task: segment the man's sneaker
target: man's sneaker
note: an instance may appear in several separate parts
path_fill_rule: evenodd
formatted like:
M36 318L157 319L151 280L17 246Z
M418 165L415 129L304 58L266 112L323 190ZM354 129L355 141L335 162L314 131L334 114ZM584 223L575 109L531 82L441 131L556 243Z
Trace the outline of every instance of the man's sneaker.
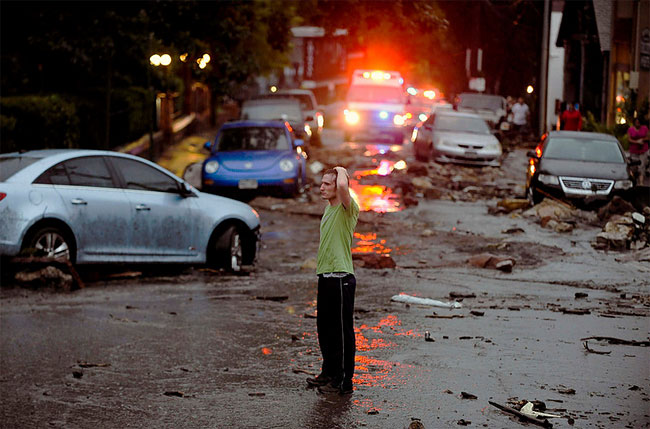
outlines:
M308 377L306 380L309 385L315 387L322 386L326 385L332 381L331 377L327 376L327 375L322 374L322 373L315 377Z
M340 394L349 394L353 393L353 385L351 380L344 380L341 385L340 388Z
M329 383L322 386L318 387L318 391L323 394L340 393L341 391L341 382L339 382L333 381Z

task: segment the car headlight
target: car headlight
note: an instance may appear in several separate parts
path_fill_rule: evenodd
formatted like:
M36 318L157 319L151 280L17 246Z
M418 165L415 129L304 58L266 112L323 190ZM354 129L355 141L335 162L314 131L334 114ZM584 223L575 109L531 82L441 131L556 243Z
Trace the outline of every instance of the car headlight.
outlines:
M393 122L394 124L399 126L404 125L405 121L405 119L403 116L399 115L395 115L393 119Z
M614 188L617 189L624 189L622 190L630 189L633 185L633 184L631 180L617 180L614 185Z
M500 150L500 147L498 143L490 143L485 146L484 149L492 151L496 151Z
M557 176L544 174L539 174L538 179L538 181L544 184L551 185L559 185L559 180Z
M415 143L416 139L417 141L418 132L418 128L416 127L415 126L412 132L411 138L411 142Z
M345 120L348 124L353 125L357 124L359 122L360 118L359 114L357 112L348 110L346 110L348 109L344 110Z
M324 118L322 114L317 114L317 124L318 128L323 128L324 124Z
M305 124L304 126L304 130L307 135L310 136L312 135L312 132L311 128L309 124Z
M418 117L419 120L423 122L427 120L428 118L428 116L424 113L420 113Z
M280 161L279 166L282 171L287 172L291 171L294 167L293 161L288 159L284 159Z
M218 169L219 167L219 163L216 161L210 161L206 163L204 169L206 173L211 174L215 173Z

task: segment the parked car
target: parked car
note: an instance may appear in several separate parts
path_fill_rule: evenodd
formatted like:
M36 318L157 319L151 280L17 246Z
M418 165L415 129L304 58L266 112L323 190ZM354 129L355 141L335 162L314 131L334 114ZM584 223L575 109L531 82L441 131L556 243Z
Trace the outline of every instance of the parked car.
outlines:
M316 146L321 146L322 131L324 124L324 117L322 109L319 108L314 94L311 90L305 89L282 89L259 97L266 98L289 98L296 99L300 103L303 113L305 122L308 124L311 133L310 142Z
M547 194L557 198L568 199L589 203L599 200L608 200L616 194L626 194L634 185L629 163L619 142L614 136L600 133L569 131L551 131L543 136L541 141L534 151L528 151L529 162L526 179L526 192L530 200L535 204L539 203Z
M500 124L506 120L507 108L506 100L503 96L478 93L462 93L457 96L455 107L459 112L475 113L481 116L488 124L491 128L496 129L500 128Z
M492 134L485 121L478 114L462 113L449 109L436 109L427 120L413 130L412 139L415 157L419 160L426 161L433 159L439 162L450 162L474 165L499 166L502 153L502 148L496 137Z
M302 109L299 101L291 98L283 97L265 98L263 97L245 101L243 104L240 119L245 120L280 121L289 123L296 137L302 140L305 146L303 149L307 150L312 132L309 123L310 117L306 117Z
M205 263L235 271L255 261L260 224L259 216L251 207L241 202L200 192L156 164L135 156L108 151L68 150L41 150L0 155L0 211L3 221L0 231L0 255L12 257L24 253L41 256L67 259L74 263Z
M210 152L210 156L203 162L202 175L202 191L232 196L238 199L247 199L260 194L278 194L286 196L295 196L303 191L306 180L306 155L302 149L303 141L296 138L289 123L277 121L237 121L224 124L218 132L214 142L206 142L206 147Z

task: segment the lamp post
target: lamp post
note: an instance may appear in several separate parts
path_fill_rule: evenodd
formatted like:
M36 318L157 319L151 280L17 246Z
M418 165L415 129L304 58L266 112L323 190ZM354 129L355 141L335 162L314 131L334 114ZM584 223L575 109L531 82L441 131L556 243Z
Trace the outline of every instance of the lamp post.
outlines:
M160 112L160 128L162 129L165 140L168 143L171 138L172 128L173 102L169 89L169 70L172 60L170 55L166 53L161 54L153 54L150 58L150 64L155 67L164 67L164 85L165 89L164 96L161 97ZM155 149L151 149L151 155L154 159L157 155ZM156 102L158 97L157 95Z

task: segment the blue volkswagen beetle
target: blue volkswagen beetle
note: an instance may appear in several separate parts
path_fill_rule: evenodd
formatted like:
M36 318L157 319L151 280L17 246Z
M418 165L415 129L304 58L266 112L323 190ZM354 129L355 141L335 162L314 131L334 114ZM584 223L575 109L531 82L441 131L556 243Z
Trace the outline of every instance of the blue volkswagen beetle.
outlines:
M202 191L245 200L261 194L270 195L295 196L303 192L306 181L306 154L303 149L303 140L296 139L291 127L286 121L260 121L244 120L226 123L220 128L214 142L207 142L206 147L211 153L202 165Z

